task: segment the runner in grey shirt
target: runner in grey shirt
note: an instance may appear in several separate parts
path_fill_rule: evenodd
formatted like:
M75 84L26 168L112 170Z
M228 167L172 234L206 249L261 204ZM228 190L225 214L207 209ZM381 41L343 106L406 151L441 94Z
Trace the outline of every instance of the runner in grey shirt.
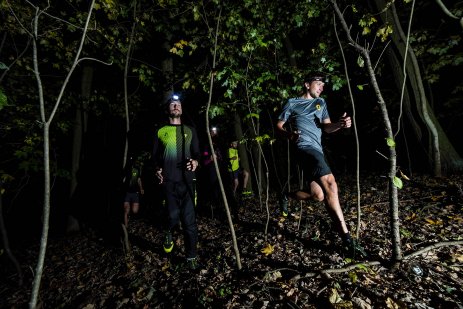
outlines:
M288 198L299 200L307 200L312 199L324 202L331 217L337 226L343 242L343 246L349 255L355 257L355 253L366 255L363 250L351 237L343 215L339 200L337 184L333 175L324 157L321 141L322 132L331 133L343 128L350 128L352 119L345 113L337 122L332 123L329 116L325 100L320 98L324 85L324 76L318 72L306 78L304 84L304 94L298 98L289 99L278 119L277 128L283 135L292 141L296 142L298 150L298 161L302 168L308 185L306 189L284 194L281 201L282 215L288 216ZM289 131L284 127L288 120L295 120L296 130Z
M287 104L284 107L282 112L279 117L279 121L287 122L291 115L294 119L299 137L297 141L297 146L300 148L311 148L323 152L321 142L322 130L321 132L319 124L330 118L328 112L325 100L322 98L307 98L302 97L296 98L289 99Z

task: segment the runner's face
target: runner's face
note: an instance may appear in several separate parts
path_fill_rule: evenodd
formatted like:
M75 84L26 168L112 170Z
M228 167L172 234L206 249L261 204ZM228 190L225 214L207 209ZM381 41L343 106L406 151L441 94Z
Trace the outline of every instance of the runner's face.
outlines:
M310 83L306 83L306 86L311 97L316 98L318 98L321 94L323 91L324 87L324 83L321 81L314 81Z
M169 115L172 117L180 117L182 114L182 107L180 101L172 101L169 105Z

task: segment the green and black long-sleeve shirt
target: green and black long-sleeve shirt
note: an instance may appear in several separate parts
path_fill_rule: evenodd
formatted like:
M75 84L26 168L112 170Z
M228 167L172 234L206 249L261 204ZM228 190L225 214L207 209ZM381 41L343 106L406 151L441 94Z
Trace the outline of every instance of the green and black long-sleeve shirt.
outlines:
M199 160L200 154L198 137L195 129L189 126L181 124L177 125L168 124L157 130L154 141L153 157L155 161L155 167L163 169L164 182L179 182L183 181L192 182L195 172L186 170L186 163L188 159Z

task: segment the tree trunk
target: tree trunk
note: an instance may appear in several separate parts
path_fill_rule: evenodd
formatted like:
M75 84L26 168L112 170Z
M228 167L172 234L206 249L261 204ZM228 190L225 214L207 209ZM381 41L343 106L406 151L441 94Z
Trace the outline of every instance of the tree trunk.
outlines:
M75 117L73 132L73 142L71 158L71 171L70 194L70 198L72 199L78 184L77 174L79 170L82 150L82 146L83 138L87 129L87 108L88 102L91 92L91 87L93 79L93 67L89 66L85 66L82 71L81 90L83 100L82 103L76 106ZM74 232L79 230L80 228L78 220L68 211L66 227L66 232Z
M401 59L407 63L405 67L407 75L410 79L412 90L416 99L417 108L421 117L427 128L430 136L430 147L432 151L432 159L431 166L433 166L433 172L435 176L442 176L442 170L448 173L463 170L463 160L456 151L442 128L438 122L426 96L422 78L417 59L411 46L406 46L405 42L408 42L404 33L396 12L394 3L391 7L393 15L392 22L394 25L394 30L392 34L392 40L399 52ZM380 10L386 6L385 0L375 0L376 6ZM385 22L389 22L388 17L392 15L382 11L381 17ZM398 80L403 80L400 76L396 76Z
M396 164L397 157L395 145L388 143L389 153L389 171L388 175L390 211L390 222L392 246L392 261L395 262L402 260L401 242L400 235L400 224L398 206L398 193L397 188L394 183L396 176L397 162ZM393 143L394 139L392 128L386 104L383 97L375 75L368 50L354 41L350 33L350 29L347 24L342 13L337 5L336 0L330 0L336 15L339 19L349 42L362 56L365 62L365 66L367 70L372 85L375 92L382 115L386 133L387 140Z
M253 173L256 181L257 193L261 196L266 186L266 181L263 176L263 169L262 158L263 154L260 145L258 145L256 139L259 135L260 129L260 124L259 120L250 119L246 122L249 128L250 136L253 141L248 145L251 156L251 161L253 169L249 171Z
M72 197L74 193L77 186L78 181L76 176L79 169L80 162L83 137L87 130L87 110L88 102L91 92L91 87L93 80L93 67L89 66L85 66L82 71L81 90L82 97L83 99L82 104L76 106L76 111L75 116L73 136L73 145L72 152L71 173L72 177L71 181L70 196Z
M32 309L36 308L38 299L43 271L48 238L50 210L50 197L51 193L50 186L50 163L49 159L50 143L50 126L61 102L66 87L71 77L79 62L80 55L82 51L95 0L90 3L88 14L82 34L81 40L74 60L64 80L54 106L48 118L46 114L44 95L44 90L39 69L38 49L37 42L39 38L38 32L39 28L39 17L43 12L37 7L33 7L35 14L33 21L33 33L31 34L33 38L33 60L34 74L37 82L38 90L38 96L40 111L40 118L43 129L43 158L44 180L44 195L42 221L42 232L38 259L35 271L29 306Z
M290 192L292 191L291 186L291 156L290 157L291 149L291 143L288 138L286 141L286 148L288 161L287 162L287 186L286 191ZM292 66L297 69L297 66L296 57L294 57L294 50L293 45L289 37L285 35L284 43L289 56L291 66ZM285 191L285 189L283 186L283 191Z
M217 25L215 35L214 49L212 69L210 75L209 97L207 103L205 117L208 141L211 150L212 156L215 156L215 151L214 149L210 132L209 116L209 112L212 99L212 93L213 91L216 62L217 43L219 32L219 26L221 15L221 9L219 15L217 22ZM237 239L232 219L230 210L224 188L217 160L213 160L219 183L224 203L224 205L227 217L232 238L233 247L235 252L235 256L238 270L242 268L239 248Z
M241 167L249 172L251 171L250 168L249 160L248 155L246 148L246 146L240 143L239 142L238 147L240 162ZM234 128L236 139L239 140L243 138L242 125L241 120L238 114L238 113L235 112L234 117ZM251 190L252 186L252 177L249 177L247 188L243 188L243 190Z
M122 169L124 169L126 165L128 153L129 145L128 135L130 130L129 104L128 99L128 74L131 56L133 50L135 30L137 22L136 14L137 12L137 0L134 3L134 10L133 14L134 14L133 18L134 20L132 25L126 57L124 69L124 102L125 106L126 128L126 137L124 151Z

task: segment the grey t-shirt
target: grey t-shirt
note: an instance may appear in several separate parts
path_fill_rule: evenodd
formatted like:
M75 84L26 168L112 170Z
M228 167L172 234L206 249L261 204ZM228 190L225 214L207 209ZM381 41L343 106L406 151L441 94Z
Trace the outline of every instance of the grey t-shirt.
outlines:
M308 99L302 98L290 98L283 108L282 113L278 116L279 120L286 122L289 120L294 121L296 128L299 132L300 136L297 142L297 146L300 148L311 148L319 151L323 153L321 142L322 131L321 130L320 123L329 118L326 102L323 98Z

